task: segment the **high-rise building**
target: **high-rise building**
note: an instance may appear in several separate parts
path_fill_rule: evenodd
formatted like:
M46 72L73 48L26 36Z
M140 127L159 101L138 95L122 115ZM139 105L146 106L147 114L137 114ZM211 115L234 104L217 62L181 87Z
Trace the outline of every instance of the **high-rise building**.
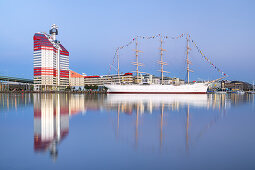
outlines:
M45 91L52 90L65 89L69 84L69 53L63 46L56 38L58 34L58 27L53 23L50 30L50 35L43 32L35 33L34 38L33 36L34 42L34 78L35 90L41 90Z

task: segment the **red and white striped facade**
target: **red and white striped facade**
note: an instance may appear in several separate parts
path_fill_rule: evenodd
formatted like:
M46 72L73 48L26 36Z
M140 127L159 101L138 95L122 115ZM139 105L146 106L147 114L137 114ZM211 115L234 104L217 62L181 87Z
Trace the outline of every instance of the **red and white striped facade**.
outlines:
M55 40L55 35L49 35L45 33L35 33L34 38L33 36L34 44L34 80L35 88L37 88L37 90L55 90L60 87L65 87L69 85L69 52L61 45L59 41Z

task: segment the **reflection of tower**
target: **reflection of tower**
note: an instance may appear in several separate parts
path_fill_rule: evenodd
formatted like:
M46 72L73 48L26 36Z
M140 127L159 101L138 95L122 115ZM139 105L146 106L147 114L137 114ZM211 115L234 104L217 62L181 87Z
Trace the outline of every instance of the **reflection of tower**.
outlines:
M188 132L189 128L189 105L188 103L187 108L186 123L186 152L190 151L189 150L189 136Z
M137 147L138 141L138 128L139 122L138 118L139 112L139 106L137 103L136 116L136 122L135 135L135 141Z
M117 135L118 137L119 127L119 120L120 108L120 104L118 104L118 108L117 121Z
M164 103L162 103L161 112L161 118L160 131L160 148L162 148L162 143L163 139L162 141L163 135L163 123L164 109Z
M57 148L58 144L62 141L64 137L68 135L69 131L69 120L68 107L67 103L61 101L60 98L59 94L55 95L49 94L44 94L40 95L38 94L34 94L34 151L38 152L49 151L51 155L52 159L56 160L58 153Z

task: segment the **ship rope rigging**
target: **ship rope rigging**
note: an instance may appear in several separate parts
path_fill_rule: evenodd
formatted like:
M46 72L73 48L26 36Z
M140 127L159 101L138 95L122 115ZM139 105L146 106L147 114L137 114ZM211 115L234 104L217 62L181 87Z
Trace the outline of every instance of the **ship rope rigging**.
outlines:
M138 47L138 39L136 36L135 41L136 49L134 50L136 54L135 53L136 59L136 61L131 63L136 66L136 71L132 71L132 72L136 72L136 83L138 83L139 79L138 81L139 77L139 73L143 73L145 72L140 72L139 69L140 66L144 66L142 65L144 64L139 62L139 58L138 54L143 52L139 50Z
M120 69L119 54L119 50L121 50L129 46L134 43L135 43L136 47L135 51L136 61L131 63L136 66L136 71L132 71L137 73L136 74L136 81L138 82L139 73L146 73L144 72L140 72L139 69L140 66L143 66L143 64L138 62L139 58L138 54L143 51L138 50L138 39L156 39L160 38L160 59L157 64L160 64L161 80L161 84L163 84L163 74L164 72L169 73L169 72L163 70L163 66L168 64L167 63L163 61L163 51L167 51L166 50L162 48L163 43L163 39L178 39L182 38L186 35L186 64L187 80L188 84L190 82L189 77L189 73L194 71L190 69L190 64L192 64L189 58L190 45L189 43L191 42L203 59L212 67L224 77L222 77L217 79L209 82L214 82L225 78L229 76L229 75L224 72L218 67L204 54L195 41L191 38L190 34L181 34L177 36L163 36L162 34L158 34L153 36L137 36L130 41L126 44L117 48L115 51L112 64L110 64L109 73L107 74L110 74L111 70L111 68L114 68L117 72L119 81L120 79ZM116 58L117 60L117 68L114 66L115 62Z
M158 70L161 72L161 83L163 86L164 82L163 80L164 76L164 72L168 73L170 72L164 71L163 67L165 66L163 65L167 65L167 62L164 62L163 59L163 52L167 50L165 49L163 49L163 40L164 36L163 38L161 33L160 38L160 61L159 59L158 64L160 64L160 68L162 69Z

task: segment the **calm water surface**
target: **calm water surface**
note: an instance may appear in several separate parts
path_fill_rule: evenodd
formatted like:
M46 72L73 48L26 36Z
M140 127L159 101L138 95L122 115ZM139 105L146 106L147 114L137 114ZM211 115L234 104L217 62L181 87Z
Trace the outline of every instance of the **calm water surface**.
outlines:
M214 94L206 95L111 95L49 94L0 94L0 169L131 169L250 169L255 169L255 108L254 95L219 95Z

